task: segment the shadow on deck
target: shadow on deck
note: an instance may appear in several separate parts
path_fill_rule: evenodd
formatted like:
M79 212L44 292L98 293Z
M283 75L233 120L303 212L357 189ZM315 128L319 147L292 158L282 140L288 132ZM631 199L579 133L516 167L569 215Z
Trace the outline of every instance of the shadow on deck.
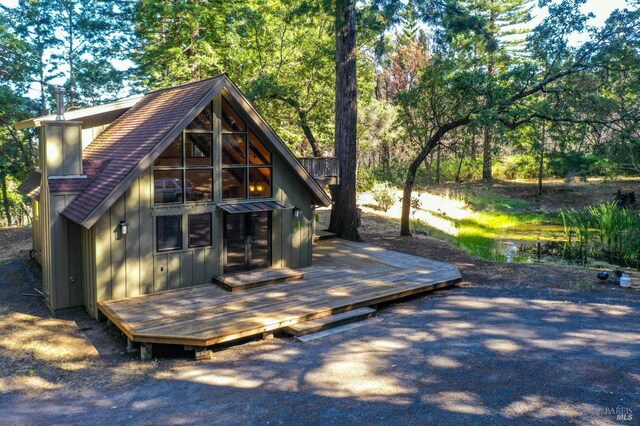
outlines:
M230 293L213 284L202 285L116 300L99 302L99 310L133 342L184 345L203 347L282 329L291 325L367 306L373 306L453 285L462 278L454 265L396 252L372 245L335 239L320 241L314 245L313 266L302 268L304 280L280 283L236 293Z

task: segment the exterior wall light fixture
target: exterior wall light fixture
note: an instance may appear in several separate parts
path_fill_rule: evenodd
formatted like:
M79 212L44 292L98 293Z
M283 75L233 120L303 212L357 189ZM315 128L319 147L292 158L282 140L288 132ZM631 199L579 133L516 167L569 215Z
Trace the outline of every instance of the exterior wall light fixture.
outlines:
M127 235L128 233L128 223L124 221L120 221L119 223L121 235Z

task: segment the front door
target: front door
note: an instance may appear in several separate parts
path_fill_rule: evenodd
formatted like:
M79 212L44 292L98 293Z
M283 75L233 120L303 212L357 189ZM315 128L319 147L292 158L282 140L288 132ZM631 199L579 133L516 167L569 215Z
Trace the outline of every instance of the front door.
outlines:
M225 245L224 250L225 261L224 268L224 273L267 267L271 265L270 249L271 221L270 212L260 212L256 213L234 214L225 213L224 234Z

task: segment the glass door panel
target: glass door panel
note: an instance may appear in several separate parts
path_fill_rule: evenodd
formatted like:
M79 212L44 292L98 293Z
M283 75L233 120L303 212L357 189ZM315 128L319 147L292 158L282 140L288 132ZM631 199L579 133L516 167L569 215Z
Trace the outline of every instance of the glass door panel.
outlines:
M247 256L245 219L244 215L233 215L225 214L225 258L224 273L248 269L246 260Z
M250 213L250 229L251 233L250 248L250 269L268 267L271 265L270 256L270 212Z

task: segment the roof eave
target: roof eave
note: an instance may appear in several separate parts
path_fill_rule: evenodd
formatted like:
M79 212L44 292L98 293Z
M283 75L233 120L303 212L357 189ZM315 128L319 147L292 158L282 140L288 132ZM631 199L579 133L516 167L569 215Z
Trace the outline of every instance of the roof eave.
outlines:
M131 97L121 100L101 105L75 110L65 112L65 120L75 120L121 110L128 110L144 97L140 95ZM21 121L15 124L15 130L21 130L30 128L39 127L44 122L56 120L56 115L48 115L46 116L36 117Z

